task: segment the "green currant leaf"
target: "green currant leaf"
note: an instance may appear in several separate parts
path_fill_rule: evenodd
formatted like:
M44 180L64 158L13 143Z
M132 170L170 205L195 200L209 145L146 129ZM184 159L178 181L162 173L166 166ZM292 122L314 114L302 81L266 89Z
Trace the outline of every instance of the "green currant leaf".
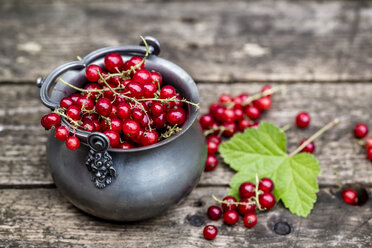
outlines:
M293 156L288 156L286 152L286 140L285 133L272 124L263 122L259 125L258 129L246 129L244 133L240 133L235 135L228 141L221 144L219 150L221 155L226 163L237 172L231 180L229 194L239 198L238 191L240 184L247 181L254 182L256 173L260 178L269 177L274 183L275 187L273 192L277 200L281 200L288 209L294 214L305 217L309 214L316 200L316 194L318 191L317 177L320 172L320 167L317 160L312 154L306 153L300 153Z

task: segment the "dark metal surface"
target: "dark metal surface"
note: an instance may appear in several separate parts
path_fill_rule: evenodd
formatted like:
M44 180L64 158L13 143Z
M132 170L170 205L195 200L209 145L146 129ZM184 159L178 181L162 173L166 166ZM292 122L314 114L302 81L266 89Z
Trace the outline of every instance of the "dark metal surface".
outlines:
M126 150L108 148L107 137L99 133L90 133L76 129L76 134L82 141L81 147L74 151L68 150L63 142L58 141L52 132L49 137L47 147L47 156L49 167L56 185L65 197L77 207L95 216L106 219L120 221L132 221L144 219L156 216L178 202L192 191L198 182L203 171L207 154L204 136L196 120L198 113L196 107L188 105L188 117L180 132L165 140L153 145ZM72 62L58 68L47 77L45 81L40 83L41 87L41 98L44 104L52 109L58 107L60 99L74 92L75 90L58 81L51 91L52 86L60 75L66 81L78 87L82 86L86 83L84 67L92 63L102 66L104 57L108 52L117 52L126 60L134 54L144 54L144 47L111 47L98 50L90 54L80 62ZM146 69L155 70L162 74L164 82L174 86L184 97L193 102L199 102L199 92L193 80L183 69L174 64L151 54L146 61ZM152 47L151 51L160 52L160 47ZM150 44L156 46L156 40L152 40ZM83 165L87 165L91 172L90 174ZM69 125L64 120L63 125ZM91 182L93 174L94 184Z

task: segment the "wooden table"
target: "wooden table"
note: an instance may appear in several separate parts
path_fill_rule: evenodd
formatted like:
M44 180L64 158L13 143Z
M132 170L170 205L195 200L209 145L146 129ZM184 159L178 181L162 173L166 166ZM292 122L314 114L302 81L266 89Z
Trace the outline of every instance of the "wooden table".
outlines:
M61 1L53 0L18 1L2 0L0 7L0 247L372 247L372 214L371 201L360 207L345 205L340 197L335 174L332 165L337 165L341 182L355 185L360 182L369 192L372 186L372 163L366 159L364 149L353 141L352 129L356 122L367 122L372 128L372 69L372 5L368 1L224 1L196 0L169 2L160 0L135 2L110 0L85 2L73 0ZM280 126L293 123L294 116L301 110L309 111L313 119L311 127L303 131L293 128L288 131L289 151L293 150L302 138L307 137L333 118L338 117L342 123L316 141L316 155L323 171L319 177L320 189L315 207L307 219L294 216L280 204L272 211L258 215L258 225L252 229L246 229L241 222L233 227L208 220L205 213L208 206L214 203L211 194L221 197L228 193L228 183L234 172L221 161L216 171L204 174L198 186L187 199L158 218L131 224L109 223L84 214L65 200L55 187L47 169L45 145L47 133L40 126L40 117L48 111L40 102L35 80L38 75L45 76L56 67L101 47L121 45L137 44L140 35L151 35L160 40L162 47L161 56L178 64L191 74L197 83L201 94L202 112L206 112L209 104L217 100L216 96L223 92L235 95L244 92L255 93L266 83L287 85L287 94L274 96L274 107L262 118ZM219 236L212 243L202 238L202 228L209 223L214 223L219 229ZM291 226L289 235L280 235L279 225Z

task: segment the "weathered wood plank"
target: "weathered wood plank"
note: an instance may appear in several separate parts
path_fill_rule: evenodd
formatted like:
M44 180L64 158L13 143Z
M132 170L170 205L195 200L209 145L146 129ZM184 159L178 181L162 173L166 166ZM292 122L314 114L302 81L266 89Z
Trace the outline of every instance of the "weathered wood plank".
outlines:
M2 247L105 247L224 247L288 247L368 247L372 241L370 231L372 227L372 214L371 201L360 207L354 207L344 204L336 194L337 190L328 188L322 189L318 195L318 200L313 211L306 219L293 215L280 204L273 211L258 214L258 223L254 229L248 229L243 226L242 220L236 225L231 227L225 225L221 221L212 221L208 220L205 213L207 208L214 203L211 194L222 197L227 193L227 188L221 187L203 187L195 189L192 193L183 203L157 218L132 224L106 222L89 216L78 210L63 199L56 189L14 189L0 190L0 238ZM206 241L202 236L202 229L207 224L215 224L220 232L214 241ZM276 223L288 224L292 231L287 235L279 235L273 230Z
M292 127L288 132L289 151L293 151L302 138L308 137L327 122L336 117L340 118L341 122L338 127L328 132L316 142L316 155L320 162L322 170L319 180L321 185L336 185L337 179L331 165L339 165L340 178L343 183L358 182L372 184L371 162L366 159L364 149L355 143L352 136L353 125L357 122L365 122L371 126L372 112L370 111L372 102L372 84L363 83L345 84L333 83L315 84L297 83L299 84L287 84L287 93L284 97L278 93L274 98L273 108L261 118L279 125L292 124L295 116L301 110L309 111L312 117L312 123L308 129L302 130ZM46 132L38 125L42 114L47 112L38 99L38 90L35 86L25 85L1 85L0 90L0 153L0 185L45 184L52 184L46 164L45 152ZM216 100L217 96L223 92L230 93L234 95L244 92L254 93L260 90L261 84L205 84L198 84L201 94L202 112L206 112L209 104ZM225 164L220 163L219 167L214 171L203 175L201 185L227 185L233 173Z
M372 50L370 43L372 36L372 6L370 2L360 1L215 1L181 1L173 2L165 1L125 2L112 0L88 2L72 1L7 1L0 5L0 50L2 55L0 59L0 81L12 81L16 82L33 80L40 75L46 75L57 66L75 59L77 55L83 56L93 50L107 46L138 44L139 35L152 35L159 39L163 47L161 55L185 68L196 80L211 81L268 80L372 80L371 64Z

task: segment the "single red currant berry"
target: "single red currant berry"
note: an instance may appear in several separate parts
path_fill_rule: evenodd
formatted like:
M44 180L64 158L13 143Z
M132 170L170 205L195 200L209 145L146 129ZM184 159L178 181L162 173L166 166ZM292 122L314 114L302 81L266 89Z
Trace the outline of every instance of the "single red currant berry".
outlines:
M205 226L203 230L203 234L204 238L208 240L212 240L217 236L218 230L214 225L209 225Z
M218 149L218 144L214 143L216 142L211 141L207 141L208 154L212 155L216 153L217 153Z
M99 98L96 104L96 112L100 115L108 117L110 116L112 108L112 105L110 100L106 98Z
M273 88L269 85L266 85L262 87L261 92L263 93L268 90L271 90ZM266 96L270 97L273 95L271 94L267 95Z
M223 113L223 119L226 123L230 123L235 121L236 119L235 113L234 109L230 109L226 108Z
M256 193L255 188L256 188L255 184L254 184L250 182L245 182L241 184L239 188L239 194L241 198L249 198L256 195Z
M160 129L164 127L166 123L166 115L167 114L163 113L158 116L153 117L152 119L153 123L152 121L153 126L157 129Z
M137 98L141 98L143 95L143 88L141 84L137 82L133 81L131 81L126 85L124 90L127 95L127 96Z
M224 93L220 95L219 102L222 103L228 103L233 101L233 97L232 99L231 95L227 94L224 94Z
M238 122L238 130L242 132L247 128L251 127L251 124L249 120L243 119L239 121Z
M311 119L310 115L306 112L300 112L296 117L296 123L297 127L302 128L307 128L305 127L309 126Z
M108 80L108 82L112 88L116 88L117 87L121 84L122 80L122 78L118 75L114 75L116 76L111 76Z
M122 129L125 136L126 135L128 137L135 137L139 134L140 128L140 127L139 123L133 120L128 119L123 121Z
M60 103L60 107L67 109L74 104L74 103L70 97L63 97L65 98L61 99Z
M99 92L95 92L95 90L99 90L102 89L101 85L100 85L97 83L87 83L89 84L85 85L84 89L92 92L85 93L87 98L88 96L94 100L96 99L96 96L98 96Z
M82 110L93 110L95 105L94 102L95 101L91 99L93 98L89 98L86 96L80 96L76 104L78 108L79 107Z
M254 106L258 108L258 109L262 111L267 110L271 108L272 102L271 98L267 96L261 98L257 100L256 100L253 102Z
M314 153L315 149L315 145L314 142L311 142L301 150L301 152ZM308 139L304 139L300 142L300 146L301 145Z
M243 219L243 221L244 225L248 228L250 228L254 227L257 223L257 217L254 213L250 213L250 214L245 215Z
M145 131L143 127L142 129L141 126L137 136L135 136L131 137L131 140L136 143L141 145L141 140L142 136Z
M345 203L349 204L350 205L357 205L358 203L358 196L355 190L351 189L346 189L342 191L341 195Z
M92 64L86 68L86 72L85 70L87 80L94 82L99 80L100 79L100 75L98 74L102 73L102 69L98 65Z
M161 102L156 101L152 103L150 107L151 113L154 116L158 116L163 113L164 113L164 107Z
M155 94L157 90L156 86L152 83L150 82L146 82L142 84L143 88L143 96L146 98L151 98L155 97Z
M103 97L109 99L111 101L115 99L115 94L110 88L111 87L112 88L111 84L110 87L109 86L105 85L103 87L104 92L103 90Z
M244 199L240 200L240 203L247 203L245 204L239 204L238 207L238 212L243 216L247 215L245 214L253 213L253 215L256 211L256 207L255 203L254 203L247 198L242 198ZM251 204L248 204L249 203Z
M119 144L118 148L123 149L128 149L136 147L131 143L126 141L124 142Z
M249 119L254 120L258 119L260 116L260 110L256 107L252 105L250 105L245 108L245 113Z
M66 147L71 150L77 150L75 149L79 148L80 144L80 140L75 136L71 136L67 138L65 142L66 143Z
M142 84L147 83L152 83L151 73L147 70L145 69L141 69L137 71L136 71L133 76L132 78L133 80Z
M365 146L367 149L371 149L372 147L372 137L367 137L365 141Z
M122 127L122 123L119 118L111 118L110 123L111 121L110 130L116 131L114 132L120 133Z
M216 168L218 164L218 160L216 156L214 155L208 155L206 160L205 169L203 170L208 171L212 171Z
M141 63L143 59L144 58L137 56L135 56L133 57L124 64L124 70L128 70L132 69L132 67L137 65ZM145 65L145 63L142 63L140 67L138 68L140 69L144 69Z
M160 87L162 84L162 77L160 73L154 71L152 72L151 73L152 84L153 82L156 86L156 87L160 88Z
M224 116L223 116L225 111L225 107L221 106L217 103L216 104L212 104L210 107L210 112L214 119L219 122L223 122L224 120Z
M227 202L229 203L222 203L221 206L223 210L223 211L234 210L238 207L234 204L233 203L237 202L236 198L232 196L227 196L222 199L224 200L222 201Z
M233 135L237 132L237 127L235 123L233 122L231 123L223 123L223 125L225 128L224 132L223 130L223 135L227 137L231 137Z
M94 126L94 130L100 132L102 132L104 129L104 125L102 125L102 123L97 120L99 119L94 119L96 120L92 120L92 122Z
M202 128L205 129L210 129L214 122L215 122L211 114L205 114L200 117L199 122Z
M112 130L108 130L104 131L104 134L108 137L110 142L110 146L113 147L113 148L118 146L120 142L120 137L119 133L116 132Z
M230 210L226 211L223 215L223 217L224 223L225 223L229 225L233 225L237 223L239 219L239 214L234 210Z
M176 91L174 87L170 85L165 85L167 86L162 87L160 91L160 98L162 99L166 99L174 97L176 95Z
M132 112L132 119L138 122L142 119L145 114L142 110L137 109L133 109Z
M264 192L272 192L274 188L274 184L272 180L268 178L262 178L259 183L258 189Z
M275 206L276 202L275 196L272 193L268 192L264 192L263 194L259 195L259 202L260 206L266 210L270 210L271 209Z
M151 126L152 121L151 118L149 121L149 117L146 115L143 116L143 117L139 122L142 127L144 127L144 128L149 126L149 122Z
M70 97L74 104L76 104L78 100L81 96L81 94L77 93L73 93Z
M216 135L209 135L207 138L207 142L210 141L216 143L218 147L220 145L222 141L220 137Z
M359 123L355 125L354 130L354 135L355 137L360 139L366 137L369 131L368 126L366 124L362 123Z
M118 109L116 105L112 105L112 109L110 114L109 117L114 118L116 118L118 113Z
M125 119L129 119L131 114L131 109L129 104L124 102L123 102L117 105L117 115L120 119L125 120Z
M154 130L150 130L152 131L145 131L142 135L141 140L141 144L144 146L146 146L154 144L158 142L158 133Z
M236 122L237 121L243 120L244 116L244 112L242 108L234 108L235 118Z
M115 53L110 53L105 56L104 63L107 70L112 73L116 73L124 69L124 63L121 56L119 54Z
M167 121L170 125L181 125L185 122L186 118L186 113L184 109L182 108L176 108L178 109L173 109L169 110L166 117Z
M82 126L84 131L91 132L95 131L95 124L94 126L93 122L89 121L84 121L86 122L83 122Z
M220 219L220 218L222 214L222 210L217 206L210 206L207 211L207 216L212 220L216 220Z
M372 148L369 148L367 151L367 158L372 161Z
M61 117L56 113L49 113L46 118L45 120L47 124L48 128L49 129L54 127L55 128L59 127L61 124Z
M69 136L69 132L67 128L64 126L58 126L60 127L56 128L55 133L56 138L61 141L65 141L68 137Z
M177 101L173 101L175 107L179 107L179 108L183 107L184 103L180 100L184 100L183 99L177 92L175 99Z

